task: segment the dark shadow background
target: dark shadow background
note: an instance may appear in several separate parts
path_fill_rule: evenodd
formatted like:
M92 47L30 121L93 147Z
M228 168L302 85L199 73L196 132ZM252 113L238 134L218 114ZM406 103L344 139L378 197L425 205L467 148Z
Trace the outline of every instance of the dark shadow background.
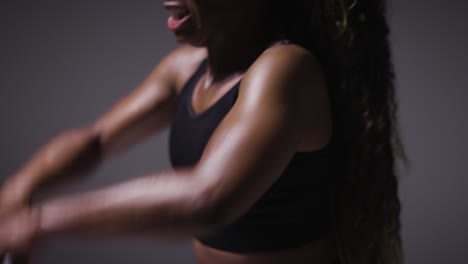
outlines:
M88 124L142 81L163 56L177 45L166 28L167 15L161 6L162 1L83 0L79 1L47 0L0 0L0 179L13 173L43 144L55 135L65 129ZM464 190L468 185L468 141L464 138L468 133L466 114L468 55L466 2L434 0L418 1L394 0L390 5L389 19L392 27L392 43L396 70L402 135L412 164L411 170L401 177L401 187L403 234L407 263L466 263L468 256L466 249L468 237L468 196ZM181 241L134 241L91 238L67 235L46 239L37 254L37 263L195 263L189 239ZM81 183L39 193L37 197L41 199L54 195L91 189L128 178L169 168L166 131L105 164L90 178Z

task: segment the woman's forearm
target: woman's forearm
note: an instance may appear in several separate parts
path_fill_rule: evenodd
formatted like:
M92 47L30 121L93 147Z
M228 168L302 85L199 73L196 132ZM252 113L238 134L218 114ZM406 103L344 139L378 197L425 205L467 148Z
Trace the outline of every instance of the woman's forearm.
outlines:
M80 128L65 132L56 137L38 151L23 167L7 180L5 189L14 188L23 192L25 196L30 196L32 192L41 186L62 181L74 177L84 175L94 168L100 163L101 157L99 138L97 132L90 128Z
M71 232L107 234L143 233L149 235L190 236L206 232L218 226L208 196L204 195L202 183L188 171L178 171L147 176L102 189L85 193L54 199L34 207L39 216L39 225L38 232L40 236L58 232Z

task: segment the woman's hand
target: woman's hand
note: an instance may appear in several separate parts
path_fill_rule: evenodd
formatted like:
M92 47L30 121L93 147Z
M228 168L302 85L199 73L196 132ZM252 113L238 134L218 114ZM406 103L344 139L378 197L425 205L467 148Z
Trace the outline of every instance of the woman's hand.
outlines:
M3 216L0 220L0 256L7 252L15 254L19 253L23 253L27 251L37 237L39 223L37 214L27 207L19 209L12 213Z

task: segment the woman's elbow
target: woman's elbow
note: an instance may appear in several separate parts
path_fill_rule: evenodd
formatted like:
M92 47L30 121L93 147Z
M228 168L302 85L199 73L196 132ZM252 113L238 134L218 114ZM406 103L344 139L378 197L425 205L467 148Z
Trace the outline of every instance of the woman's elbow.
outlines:
M229 203L219 198L214 198L211 192L205 192L199 195L198 194L196 205L194 214L196 217L196 222L202 226L206 233L213 232L222 228L229 224L235 220L235 216L230 208Z

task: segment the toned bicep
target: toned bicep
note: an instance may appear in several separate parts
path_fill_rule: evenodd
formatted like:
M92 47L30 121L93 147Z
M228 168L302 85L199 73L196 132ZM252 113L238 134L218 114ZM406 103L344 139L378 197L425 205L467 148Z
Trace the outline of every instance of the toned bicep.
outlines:
M200 177L205 177L207 195L224 221L228 222L240 216L258 200L278 178L282 173L297 150L302 137L308 100L303 98L312 95L308 91L314 84L313 77L307 76L303 68L307 68L304 62L298 61L287 70L282 67L262 67L272 61L268 60L257 66L252 66L259 69L249 73L245 77L240 88L239 96L236 103L215 131L208 144L197 167Z

